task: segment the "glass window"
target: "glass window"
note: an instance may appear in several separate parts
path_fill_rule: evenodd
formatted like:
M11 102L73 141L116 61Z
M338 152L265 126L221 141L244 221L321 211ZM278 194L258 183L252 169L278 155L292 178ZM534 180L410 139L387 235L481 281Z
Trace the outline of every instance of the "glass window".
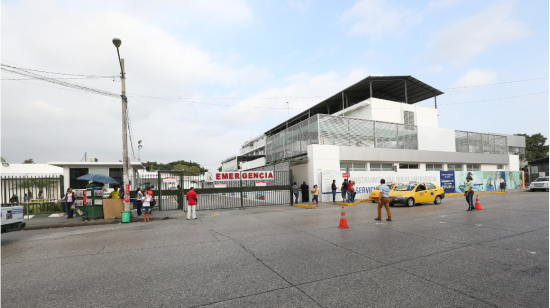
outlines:
M497 170L501 170L504 169L503 166L504 165L497 165Z
M417 164L400 164L399 167L399 169L419 169L419 165Z
M393 171L393 164L382 164L382 171Z
M87 181L77 180L78 177L88 174L88 168L70 168L70 187L74 189L85 189L87 184L90 183Z
M476 164L478 165L467 165L467 171L480 171L480 165Z
M436 188L433 184L429 183L427 183L428 190L436 189Z
M448 167L448 171L462 171L462 165L458 164L449 164Z
M402 122L406 125L414 125L414 112L410 111L404 111L404 122Z
M352 164L350 163L340 163L340 171L345 171L343 172L347 171L347 168L349 168L349 171L352 171Z
M426 171L439 171L443 170L442 165L443 164L426 164Z
M353 166L353 171L366 171L366 163L354 163L352 164Z
M121 184L123 180L123 168L109 168L109 177L113 178L114 179Z
M390 164L371 163L370 166L370 171L393 171L393 166L390 162Z

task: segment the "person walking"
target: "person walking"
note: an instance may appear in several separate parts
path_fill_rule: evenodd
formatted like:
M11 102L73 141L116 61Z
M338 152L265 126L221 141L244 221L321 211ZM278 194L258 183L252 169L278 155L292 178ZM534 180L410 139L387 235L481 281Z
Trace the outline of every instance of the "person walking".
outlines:
M316 184L314 186L311 192L312 194L312 201L310 205L312 206L315 203L318 208L318 202L319 191Z
M380 184L381 182L380 188L379 186L380 198L378 204L378 217L374 219L380 221L381 219L381 210L383 206L385 207L387 214L387 221L391 221L391 212L389 206L390 199L389 198L390 188L385 183L385 179L381 179Z
M76 201L75 195L72 189L73 188L68 188L65 196L60 201L66 200L67 215L68 215L67 219L69 219L73 218L74 205L75 199Z
M295 197L295 203L298 204L299 194L298 187L296 182L295 181L292 187L292 191Z
M332 196L333 202L337 202L335 200L337 191L336 180L333 180L332 185L331 183Z
M352 202L353 194L353 181L349 181L348 184L348 203L352 203L353 201Z
M150 222L151 206L150 202L151 202L153 195L152 196L152 191L148 190L142 198L142 210L144 221L145 222Z
M191 187L189 192L185 195L188 201L187 220L190 220L192 216L192 219L196 219L196 209L197 199L197 195L194 190L194 187ZM192 215L191 214L192 211Z
M309 202L309 187L306 183L305 181L304 181L300 188L301 188L302 196L302 202Z
M344 202L346 201L346 197L348 189L348 184L347 179L344 179L344 181L341 186L341 190L342 200L343 198L342 202Z
M465 187L465 191L464 195L469 206L467 211L475 210L473 199L474 192L473 189L474 185L473 181L472 176L468 175L467 177L467 181Z
M141 188L137 188L136 193L136 201L137 215L140 216L142 215L142 206L143 194L141 190Z

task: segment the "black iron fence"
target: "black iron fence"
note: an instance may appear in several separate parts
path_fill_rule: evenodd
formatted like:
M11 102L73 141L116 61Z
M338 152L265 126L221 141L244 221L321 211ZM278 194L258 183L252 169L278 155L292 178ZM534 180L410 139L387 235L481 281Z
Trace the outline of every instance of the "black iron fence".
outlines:
M59 201L64 195L63 175L57 176L2 176L0 185L1 189L2 206L8 206L16 204L23 205L25 215L31 214L31 215L55 213L64 212L64 203Z

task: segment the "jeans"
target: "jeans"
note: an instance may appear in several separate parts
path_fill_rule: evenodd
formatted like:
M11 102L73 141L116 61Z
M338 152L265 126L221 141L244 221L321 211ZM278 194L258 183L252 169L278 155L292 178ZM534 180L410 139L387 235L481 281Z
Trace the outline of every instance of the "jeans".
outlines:
M473 198L474 192L472 191L468 193L465 197L467 202L469 206L469 209L475 209L474 202L473 203Z
M348 192L347 195L348 199L347 199L349 203L353 202L353 192Z
M335 202L335 198L337 193L336 190L332 190L333 202Z
M315 203L319 204L318 203L318 195L313 195L312 198L312 204Z
M136 201L136 203L137 215L140 216L142 215L142 202L140 201Z
M299 202L299 192L295 192L294 194L295 198L295 203L298 204Z

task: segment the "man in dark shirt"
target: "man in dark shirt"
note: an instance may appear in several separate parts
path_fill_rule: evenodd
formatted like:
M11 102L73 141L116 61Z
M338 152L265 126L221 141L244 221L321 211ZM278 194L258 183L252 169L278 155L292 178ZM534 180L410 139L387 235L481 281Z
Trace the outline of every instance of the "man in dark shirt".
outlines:
M332 190L333 202L335 202L335 198L337 191L336 180L333 180L331 187Z
M341 192L343 201L344 202L346 201L346 197L348 189L348 184L347 179L344 179L344 183L343 181L341 188Z
M309 187L306 183L305 180L301 186L300 186L302 193L302 202L309 202Z
M18 198L15 193L10 199L10 203L18 203Z

